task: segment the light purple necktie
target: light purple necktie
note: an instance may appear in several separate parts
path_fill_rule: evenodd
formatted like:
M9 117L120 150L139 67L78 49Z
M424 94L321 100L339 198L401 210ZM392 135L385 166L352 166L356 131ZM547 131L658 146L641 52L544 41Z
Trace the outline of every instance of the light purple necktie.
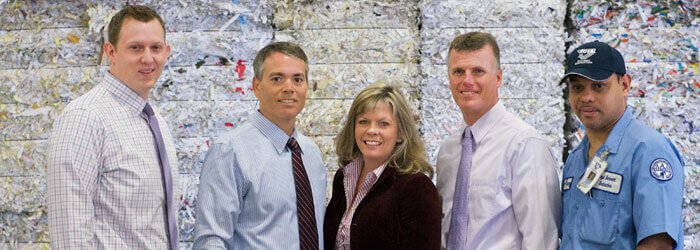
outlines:
M468 220L468 199L469 179L471 170L472 156L472 147L473 141L470 127L466 127L462 141L462 150L453 199L453 203L451 215L451 220L447 240L447 249L450 250L466 249Z
M170 250L178 249L178 234L174 208L171 205L173 200L172 183L172 177L169 163L166 150L158 122L151 106L147 102L143 111L147 116L149 126L154 136L156 143L158 154L165 194L165 217L166 227L168 230L167 234L169 241Z

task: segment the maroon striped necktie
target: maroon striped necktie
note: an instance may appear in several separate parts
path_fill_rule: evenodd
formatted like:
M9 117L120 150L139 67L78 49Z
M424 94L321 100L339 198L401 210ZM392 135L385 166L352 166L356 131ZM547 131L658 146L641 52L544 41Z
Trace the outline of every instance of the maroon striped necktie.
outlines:
M318 240L318 236L313 199L312 192L308 176L305 170L301 156L301 151L298 143L294 138L290 138L287 143L287 145L292 153L292 161L293 167L296 196L298 227L300 243L300 250L306 250L308 249L315 250L319 249Z

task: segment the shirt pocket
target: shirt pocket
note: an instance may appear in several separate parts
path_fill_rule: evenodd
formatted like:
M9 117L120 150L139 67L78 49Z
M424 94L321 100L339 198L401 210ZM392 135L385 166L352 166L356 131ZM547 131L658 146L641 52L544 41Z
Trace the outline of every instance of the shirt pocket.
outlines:
M501 212L505 208L509 206L508 202L504 203L504 199L501 198L498 189L500 185L498 180L490 179L486 179L472 178L470 181L470 186L468 192L468 197L469 217L479 220L493 217L496 214Z
M582 227L581 228L580 235L581 239L585 242L607 245L612 244L615 240L618 233L618 226L620 202L616 200L602 199L594 199L588 203L584 216L586 217L581 218Z
M570 190L562 190L561 225L560 225L559 236L563 238L564 237L563 233L568 233L569 229L573 228L572 225L577 212L576 207L577 202L575 201L574 192L578 191L578 189L574 190L568 189Z
M324 178L309 178L312 191L314 197L315 203L324 204L328 198L329 201L331 194L328 192L332 191L326 188L328 184L328 180Z

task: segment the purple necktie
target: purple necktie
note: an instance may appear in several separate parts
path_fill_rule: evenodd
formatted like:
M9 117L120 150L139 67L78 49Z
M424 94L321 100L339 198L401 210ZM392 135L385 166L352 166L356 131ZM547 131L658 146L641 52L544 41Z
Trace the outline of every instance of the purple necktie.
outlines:
M172 250L178 249L178 235L177 226L175 218L175 212L171 206L173 200L172 193L172 177L166 150L158 122L151 106L147 102L143 111L147 116L149 126L154 136L156 143L158 154L165 194L165 219L170 248Z
M298 143L294 138L290 138L286 144L292 153L292 158L294 177L296 196L298 224L300 250L319 250L318 237L312 192L307 174L305 170L301 156L301 151Z
M453 203L451 215L451 220L447 240L447 250L453 250L466 249L468 218L468 197L469 181L472 159L472 135L469 127L466 127L462 141L462 150L453 199Z

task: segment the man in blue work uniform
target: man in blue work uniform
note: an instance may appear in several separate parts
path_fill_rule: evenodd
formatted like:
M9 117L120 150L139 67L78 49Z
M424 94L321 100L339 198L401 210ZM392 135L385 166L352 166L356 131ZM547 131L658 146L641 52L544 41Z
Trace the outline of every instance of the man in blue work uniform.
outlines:
M684 178L683 161L677 150L670 140L636 119L626 104L626 98L630 88L631 78L626 72L623 56L616 50L603 42L584 43L567 56L567 68L563 81L567 82L569 99L572 109L585 127L586 135L582 142L568 157L563 173L562 192L561 249L683 249L682 203Z

